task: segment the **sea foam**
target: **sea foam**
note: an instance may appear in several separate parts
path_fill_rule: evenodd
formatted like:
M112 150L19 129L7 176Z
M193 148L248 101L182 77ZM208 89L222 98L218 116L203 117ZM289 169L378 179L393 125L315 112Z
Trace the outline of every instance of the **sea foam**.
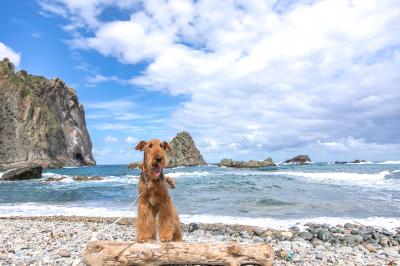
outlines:
M380 162L377 164L400 164L400 161L385 161L384 162Z
M277 219L266 217L249 217L223 216L203 214L197 214L193 215L185 214L180 215L181 222L186 223L196 222L197 223L218 223L234 225L234 224L256 226L262 228L269 228L285 230L295 225L301 229L305 228L307 223L314 223L334 225L349 223L359 223L364 225L379 226L391 230L400 227L400 219L385 217L371 217L365 218L343 217L322 217L282 219ZM99 207L60 205L54 205L31 203L22 203L20 204L12 204L0 205L0 217L4 217L19 216L23 217L32 216L79 216L102 217L136 217L136 209L128 211L128 206L124 207L115 207L109 208L103 207Z

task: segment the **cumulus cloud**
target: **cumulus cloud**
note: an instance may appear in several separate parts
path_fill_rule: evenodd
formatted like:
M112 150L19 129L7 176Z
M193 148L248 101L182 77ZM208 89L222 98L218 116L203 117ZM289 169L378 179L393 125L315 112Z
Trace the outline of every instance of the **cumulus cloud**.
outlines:
M106 142L114 143L118 142L118 138L114 137L110 135L106 135L108 136L103 140Z
M164 91L172 95L188 95L189 100L183 103L170 118L170 124L177 129L185 128L193 133L206 152L217 153L227 149L238 152L269 152L321 143L320 147L331 149L330 143L352 149L374 145L378 149L386 149L389 145L400 142L400 104L399 76L400 58L400 36L396 27L400 24L400 6L398 1L356 0L297 1L285 6L281 1L228 1L151 0L141 2L141 8L129 9L133 5L124 6L132 13L129 20L101 21L102 5L94 0L86 15L72 1L64 0L62 6L72 16L71 25L76 25L76 20L92 29L89 33L74 34L71 44L76 48L93 49L104 55L117 58L120 62L130 64L149 63L143 73L132 78L132 83L150 90ZM354 145L348 144L356 140L363 140Z
M129 136L124 140L128 143L136 143L139 141L137 139L131 136Z
M4 59L2 58L7 58L17 67L19 66L21 58L21 53L18 53L16 52L11 48L5 45L4 43L0 42L0 60Z

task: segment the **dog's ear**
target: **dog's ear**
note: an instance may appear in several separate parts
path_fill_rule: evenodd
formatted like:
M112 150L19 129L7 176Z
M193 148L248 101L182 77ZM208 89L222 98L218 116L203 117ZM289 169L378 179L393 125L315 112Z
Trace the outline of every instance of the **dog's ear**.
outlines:
M165 150L166 150L170 151L171 149L170 144L169 146L168 142L164 141L162 144L162 145L164 149Z
M139 142L135 148L137 150L143 151L145 146L147 143L147 142L143 140Z

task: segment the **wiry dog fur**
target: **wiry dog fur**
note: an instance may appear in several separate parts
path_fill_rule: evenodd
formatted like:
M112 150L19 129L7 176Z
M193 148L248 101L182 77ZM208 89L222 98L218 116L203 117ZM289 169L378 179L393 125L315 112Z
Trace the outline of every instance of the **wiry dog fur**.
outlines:
M163 173L163 169L167 166L166 150L171 150L167 142L162 142L158 139L154 139L149 141L140 141L136 147L137 150L144 151L144 157L141 177L139 180L138 190L140 194L138 204L136 224L137 236L137 240L142 242L152 240L157 238L157 231L159 240L164 242L169 241L181 241L182 239L179 217L167 189L167 181ZM168 178L168 183L175 185L172 178Z

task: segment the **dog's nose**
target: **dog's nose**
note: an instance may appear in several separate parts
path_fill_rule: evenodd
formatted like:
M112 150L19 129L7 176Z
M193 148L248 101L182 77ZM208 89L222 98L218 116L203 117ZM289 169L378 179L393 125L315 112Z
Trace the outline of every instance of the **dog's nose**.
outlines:
M156 156L156 158L155 158L157 163L160 163L162 160L161 156Z

